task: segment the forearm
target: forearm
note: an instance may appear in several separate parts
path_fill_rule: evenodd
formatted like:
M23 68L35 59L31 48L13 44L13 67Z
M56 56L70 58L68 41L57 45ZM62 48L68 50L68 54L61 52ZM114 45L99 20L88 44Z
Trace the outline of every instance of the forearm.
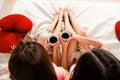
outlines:
M97 40L91 39L90 38L77 35L73 38L76 39L78 41L79 41L86 44L94 46L100 48L106 49L105 45L101 42Z

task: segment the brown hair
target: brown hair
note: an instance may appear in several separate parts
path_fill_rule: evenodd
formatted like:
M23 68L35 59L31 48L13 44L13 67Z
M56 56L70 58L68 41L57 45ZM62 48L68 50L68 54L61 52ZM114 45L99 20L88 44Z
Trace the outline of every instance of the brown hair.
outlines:
M75 67L71 80L120 80L120 61L114 56L109 52L105 50L97 48L93 48L92 50L83 54L79 59Z
M19 45L16 47L11 55L10 59L9 60L9 65L8 65L10 73L10 78L13 80L57 80L55 72L51 61L50 60L48 53L46 51L43 46L35 42L28 42L24 43L21 41Z

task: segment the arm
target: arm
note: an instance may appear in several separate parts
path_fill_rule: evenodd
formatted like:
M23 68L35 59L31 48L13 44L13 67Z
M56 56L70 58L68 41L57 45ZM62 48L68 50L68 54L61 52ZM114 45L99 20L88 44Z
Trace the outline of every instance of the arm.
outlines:
M88 45L85 45L84 42L80 41L78 41L79 47L82 46L86 47L87 46L89 47L89 45L93 45L93 46L98 47L105 49L107 49L105 45L99 41L87 38L88 34L86 32L83 27L81 27L75 22L72 11L69 9L68 9L70 20L72 26L77 35L83 36L86 37L85 43L89 44Z
M105 45L101 42L97 40L88 38L89 37L78 36L80 35L74 35L73 38L74 39L85 44L94 46L99 48L106 49L107 49Z

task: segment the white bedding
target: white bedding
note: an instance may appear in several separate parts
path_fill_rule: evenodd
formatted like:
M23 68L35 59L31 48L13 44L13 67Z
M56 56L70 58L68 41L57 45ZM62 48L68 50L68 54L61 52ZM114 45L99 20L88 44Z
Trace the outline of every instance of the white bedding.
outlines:
M120 53L119 55L120 49L120 41L117 40L114 29L114 26L117 21L120 20L120 3L100 2L90 2L72 1L49 1L31 0L17 0L12 10L11 14L17 13L22 14L26 16L32 20L34 25L33 26L32 30L27 34L29 35L33 38L37 35L41 35L39 36L43 38L38 40L42 43L47 33L46 29L52 21L53 17L53 14L60 8L65 8L65 7L69 8L74 12L74 16L76 20L77 23L85 28L88 33L90 38L96 39L102 42L108 47L109 51L119 59L120 59ZM7 65L7 61L6 59L6 63ZM3 79L6 80L8 79Z
M1 0L0 5L0 12L2 8L4 3L4 0Z

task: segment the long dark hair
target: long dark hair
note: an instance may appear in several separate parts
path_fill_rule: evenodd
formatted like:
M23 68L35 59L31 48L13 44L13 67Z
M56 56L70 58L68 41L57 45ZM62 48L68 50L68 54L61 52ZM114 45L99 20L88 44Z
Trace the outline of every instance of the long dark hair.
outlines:
M10 78L13 80L57 80L55 72L51 62L48 54L42 45L39 44L35 42L28 42L24 43L21 41L19 45L16 47L11 55L10 59L9 60L9 65L8 65L10 73Z
M79 59L74 70L71 80L120 80L120 61L114 56L109 52L105 50L96 48L93 48L92 50L83 54Z

